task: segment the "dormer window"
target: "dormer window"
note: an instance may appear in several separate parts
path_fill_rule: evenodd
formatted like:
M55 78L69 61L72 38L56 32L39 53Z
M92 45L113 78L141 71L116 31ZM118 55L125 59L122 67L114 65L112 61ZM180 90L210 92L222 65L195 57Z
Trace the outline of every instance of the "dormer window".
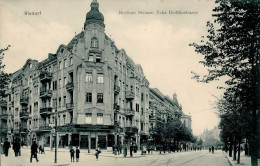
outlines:
M94 59L93 55L89 55L88 61L89 60L90 61L94 61Z
M61 53L65 52L64 51L63 47L61 50Z
M101 62L101 56L100 55L96 55L96 62Z
M96 37L95 37L91 39L91 47L96 48L98 48L98 41Z

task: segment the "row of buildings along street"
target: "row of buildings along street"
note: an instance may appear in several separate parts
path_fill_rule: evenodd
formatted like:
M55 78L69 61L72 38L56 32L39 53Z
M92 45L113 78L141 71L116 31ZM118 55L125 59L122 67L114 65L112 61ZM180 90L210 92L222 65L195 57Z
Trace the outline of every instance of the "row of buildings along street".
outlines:
M56 53L49 53L47 58L40 62L33 59L28 59L24 65L17 71L11 74L11 80L6 92L6 97L1 99L0 104L0 118L1 132L0 139L2 143L7 138L11 143L17 137L19 137L22 145L31 145L32 141L36 140L38 144L47 147L54 147L55 141L55 120L57 120L57 129L58 134L57 141L59 147L78 146L82 149L95 149L98 145L103 149L111 150L114 144L128 144L135 143L138 147L148 141L153 141L150 131L157 123L164 123L175 116L179 116L183 124L191 130L191 117L183 113L182 107L175 93L170 97L161 93L159 89L149 87L149 80L146 78L141 65L137 64L129 57L124 49L119 49L111 38L104 32L105 27L103 14L99 12L99 5L97 1L93 0L91 4L91 10L87 13L83 31L72 37L71 41L66 45L61 44L57 49Z

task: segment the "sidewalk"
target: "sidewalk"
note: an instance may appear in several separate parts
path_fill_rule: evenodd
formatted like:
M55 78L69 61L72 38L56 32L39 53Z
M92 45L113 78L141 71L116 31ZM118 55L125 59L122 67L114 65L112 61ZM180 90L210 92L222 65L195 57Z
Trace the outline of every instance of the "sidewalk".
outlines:
M233 157L229 157L228 153L223 152L226 156L230 164L230 165L234 166L236 165L251 166L251 157L249 156L245 156L244 153L241 153L240 158L240 164L237 164L237 160L233 160ZM258 165L260 166L260 159L258 159Z

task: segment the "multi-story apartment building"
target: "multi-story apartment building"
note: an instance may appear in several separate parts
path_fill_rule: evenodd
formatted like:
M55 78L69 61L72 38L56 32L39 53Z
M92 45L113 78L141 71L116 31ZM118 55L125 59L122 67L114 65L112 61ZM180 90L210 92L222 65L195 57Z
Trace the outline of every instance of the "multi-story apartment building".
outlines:
M8 135L9 139L19 136L24 144L30 144L33 139L37 140L39 144L47 146L53 146L55 141L54 129L55 121L57 119L58 145L64 147L70 145L88 149L94 149L98 145L102 148L107 149L111 149L114 144L135 143L139 146L142 143L146 141L149 135L149 128L154 125L156 121L165 119L176 112L180 112L179 105L168 97L161 94L158 89L149 89L149 83L144 74L141 65L135 64L123 49L119 50L111 39L104 32L105 27L103 14L99 12L99 5L97 1L93 0L91 4L91 10L87 13L83 31L75 36L67 45L60 45L55 54L49 54L47 59L41 62L29 59L21 69L12 74L9 89L6 93L8 95L7 100L7 109L10 115L7 124L9 127ZM158 115L156 120L154 115Z
M7 103L5 99L6 98L0 98L0 141L3 142L4 142L7 137L8 126L7 123L8 116L7 107Z

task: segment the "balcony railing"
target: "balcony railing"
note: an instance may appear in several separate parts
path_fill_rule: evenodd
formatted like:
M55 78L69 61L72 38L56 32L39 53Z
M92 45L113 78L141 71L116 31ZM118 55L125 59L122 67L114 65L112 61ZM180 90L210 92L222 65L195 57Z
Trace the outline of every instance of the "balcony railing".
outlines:
M149 104L150 107L153 108L157 107L157 105L154 101L150 101Z
M116 103L114 103L114 107L113 108L117 111L119 111L120 110L120 106Z
M40 93L40 97L43 98L48 98L52 97L52 90L48 89L50 90L41 90Z
M135 114L134 110L128 109L125 110L125 115L128 116L134 116Z
M3 119L7 119L8 115L9 114L5 111L3 111L2 113L1 111L0 118Z
M0 106L3 107L7 107L7 101L5 100L1 100L0 102Z
M23 104L27 105L29 101L29 98L27 97L23 97L20 99L20 103Z
M156 120L156 116L152 115L149 115L149 120Z
M52 80L52 73L46 72L41 72L39 76L40 77L40 81L42 81L43 82Z
M69 110L73 109L74 106L73 103L66 103L66 108Z
M39 129L39 130L46 131L50 131L51 129L52 128L48 125L44 124L40 124Z
M126 99L133 100L135 97L135 95L133 91L126 91Z
M74 83L72 82L68 82L66 85L66 89L69 90L73 90L74 86Z
M40 113L41 115L45 115L52 112L52 107L44 107L40 109Z
M118 85L114 85L114 92L115 94L119 94L120 90L120 87Z
M133 134L138 132L138 128L134 126L130 127L125 127L125 133L132 134Z
M28 118L29 116L29 112L20 112L20 118Z

